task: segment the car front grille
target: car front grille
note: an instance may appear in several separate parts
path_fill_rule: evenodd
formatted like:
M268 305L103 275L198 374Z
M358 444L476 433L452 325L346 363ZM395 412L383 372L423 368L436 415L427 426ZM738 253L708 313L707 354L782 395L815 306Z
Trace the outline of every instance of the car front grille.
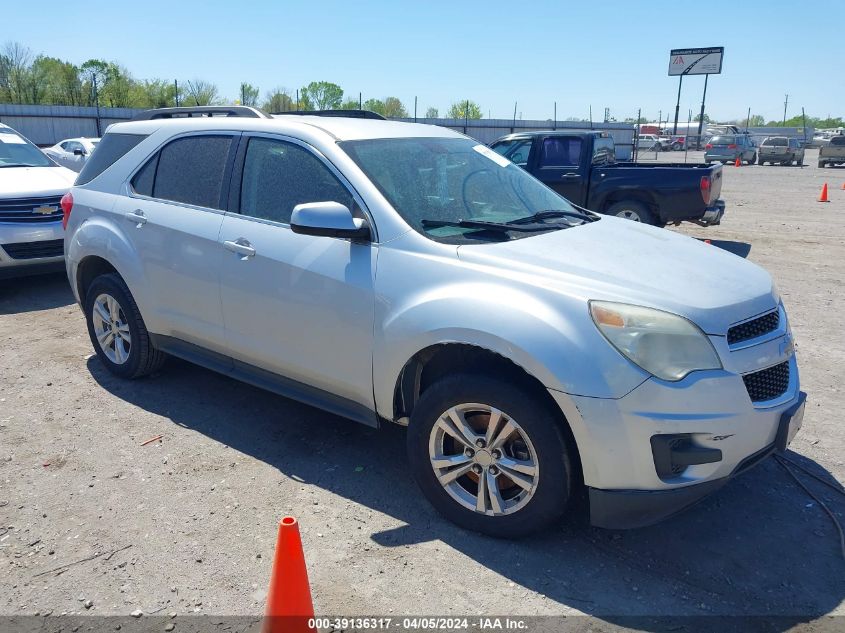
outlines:
M56 257L63 255L63 239L52 240L6 244L0 245L12 259L22 260L39 258Z
M788 390L790 375L789 360L777 365L742 376L744 383L752 402L761 402L771 400L784 394Z
M778 310L773 311L751 320L732 327L728 330L727 337L727 341L729 345L734 345L741 342L755 338L776 330L779 325L780 318Z
M0 223L45 223L61 221L63 214L60 204L61 196L44 197L21 198L11 199L0 199ZM46 209L53 206L53 210Z

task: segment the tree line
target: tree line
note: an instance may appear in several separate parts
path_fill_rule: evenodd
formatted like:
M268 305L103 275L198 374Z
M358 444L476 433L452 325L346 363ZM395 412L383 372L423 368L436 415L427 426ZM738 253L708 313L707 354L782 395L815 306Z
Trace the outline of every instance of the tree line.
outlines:
M233 103L260 107L269 112L282 112L295 110L360 109L370 110L387 117L408 117L408 111L400 99L394 96L362 100L346 96L340 85L327 81L312 81L297 91L279 87L267 90L262 98L260 88L244 81L235 100L224 99L215 83L201 79L175 81L160 79L136 79L126 68L115 62L102 59L90 59L79 65L60 59L39 54L16 42L8 42L0 50L0 103L46 105L95 106L138 108L153 108L194 105L220 105ZM444 115L450 118L482 119L482 110L474 101L464 100L452 104ZM440 114L437 107L427 107L425 118L438 118Z

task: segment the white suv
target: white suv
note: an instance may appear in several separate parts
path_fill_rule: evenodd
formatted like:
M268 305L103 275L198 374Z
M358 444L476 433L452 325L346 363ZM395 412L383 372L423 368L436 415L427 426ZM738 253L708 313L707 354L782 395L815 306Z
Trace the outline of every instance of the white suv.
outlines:
M76 174L52 161L34 145L8 126L0 123L0 279L7 277L63 270L63 240L61 198L70 189Z
M556 521L582 486L587 488L593 524L618 528L645 525L686 507L790 441L801 422L804 405L787 317L768 273L748 261L680 234L579 210L506 159L471 139L441 127L356 118L288 115L273 117L247 107L151 111L136 121L112 125L68 197L67 270L99 358L113 373L130 379L156 370L169 353L368 425L388 421L406 426L409 468L428 499L448 518L471 529L502 536L520 536ZM179 117L222 111L230 116Z

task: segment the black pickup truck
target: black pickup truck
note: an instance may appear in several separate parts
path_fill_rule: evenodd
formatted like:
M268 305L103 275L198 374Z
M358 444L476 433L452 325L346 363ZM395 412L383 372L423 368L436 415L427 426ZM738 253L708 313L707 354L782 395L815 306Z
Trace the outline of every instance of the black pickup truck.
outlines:
M616 161L613 139L605 132L541 131L511 134L494 141L489 147L518 165L575 204L597 212L614 215L659 226L689 221L704 226L719 224L725 210L725 202L719 199L722 182L722 166L698 164L640 164Z

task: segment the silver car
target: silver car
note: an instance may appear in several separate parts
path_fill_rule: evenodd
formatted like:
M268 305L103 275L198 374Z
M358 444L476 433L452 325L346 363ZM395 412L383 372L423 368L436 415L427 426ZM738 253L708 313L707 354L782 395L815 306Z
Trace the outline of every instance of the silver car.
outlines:
M0 278L64 270L64 265L61 197L71 188L75 174L67 169L56 165L28 140L6 125L0 123Z
M99 138L92 138L78 137L80 138L67 139L42 150L49 156L59 164L76 172L80 171L96 147L100 140Z
M156 371L170 354L374 427L385 422L407 426L408 468L431 503L448 518L467 528L499 536L519 536L556 522L586 486L593 524L618 528L645 525L681 510L788 443L801 425L804 405L787 314L768 273L744 259L682 235L578 209L505 158L472 139L442 127L359 118L284 115L271 117L248 107L153 111L132 122L113 125L74 186L66 239L67 271L100 362L116 375L130 379ZM221 111L229 116L178 117Z

